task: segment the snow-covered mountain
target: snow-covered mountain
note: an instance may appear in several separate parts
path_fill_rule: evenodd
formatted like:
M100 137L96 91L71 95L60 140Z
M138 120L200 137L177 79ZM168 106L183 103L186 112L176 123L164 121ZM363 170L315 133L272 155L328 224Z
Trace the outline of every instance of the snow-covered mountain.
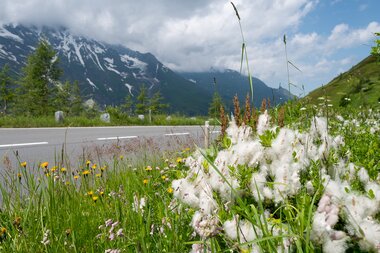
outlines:
M116 105L122 103L128 94L135 96L139 93L139 89L143 84L149 88L149 92L153 93L159 90L163 96L166 103L170 104L169 112L182 112L188 114L206 114L213 92L207 85L201 82L197 83L188 74L184 77L168 68L149 53L141 53L119 45L111 45L81 36L74 35L64 28L34 27L29 27L21 25L5 25L0 27L0 67L7 63L15 74L19 74L27 59L28 55L32 53L41 38L45 39L52 45L60 60L60 64L64 71L62 80L79 81L81 92L85 99L93 99L101 105ZM268 90L268 97L272 96L271 89L264 85ZM230 90L232 97L236 92ZM284 94L283 100L288 99Z

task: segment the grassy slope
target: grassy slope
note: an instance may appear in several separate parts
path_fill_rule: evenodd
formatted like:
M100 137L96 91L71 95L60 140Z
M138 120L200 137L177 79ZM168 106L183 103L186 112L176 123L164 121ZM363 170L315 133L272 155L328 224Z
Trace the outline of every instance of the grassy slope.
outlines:
M319 103L318 98L327 95L334 107L339 105L342 98L346 97L351 99L350 105L356 107L362 105L369 105L379 107L380 97L380 63L376 63L376 58L372 56L369 56L348 71L338 76L325 86L317 89L308 94L309 95L305 98L310 100L311 103L315 104Z

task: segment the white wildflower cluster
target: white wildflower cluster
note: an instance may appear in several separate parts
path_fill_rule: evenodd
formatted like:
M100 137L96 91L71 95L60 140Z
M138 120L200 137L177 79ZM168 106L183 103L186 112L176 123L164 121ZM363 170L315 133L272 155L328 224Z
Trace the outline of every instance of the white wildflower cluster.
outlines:
M117 238L120 237L124 237L123 228L119 228L117 227L121 224L120 223L119 221L114 221L111 219L107 219L104 224L101 225L97 228L102 231L102 232L95 237L98 239L103 238L107 238L108 240L113 241Z
M42 244L46 246L50 244L50 240L49 237L51 233L52 232L48 229L46 230L45 231L43 235L43 238L41 242Z
M320 161L324 161L344 144L343 138L339 135L334 137L328 134L327 119L322 117L313 118L308 132L302 132L288 128L281 128L271 127L269 114L265 112L258 118L257 132L254 136L250 127L243 126L239 127L232 121L226 132L231 141L231 146L218 152L213 164L209 164L201 151L197 151L185 161L189 169L186 177L172 182L175 198L197 210L193 216L192 225L196 233L203 239L221 232L218 224L222 225L225 236L240 243L248 242L262 236L262 231L246 220L234 218L231 220L223 221L215 215L220 209L229 209L236 201L237 195L244 196L250 195L257 201L277 207L306 189L309 194L313 194L315 190L309 171L312 166L318 166L320 176L323 180L326 191L321 199L317 210L314 215L312 237L315 242L322 245L325 252L344 252L350 238L362 238L360 245L363 249L374 249L380 245L380 225L373 218L380 209L380 188L378 184L371 182L365 170L357 170L355 166L341 158L337 158L335 163L327 165ZM349 182L342 180L347 173L360 178L364 183L367 192L371 191L375 197L371 200L368 196L351 191ZM344 224L344 231L333 229L339 220ZM293 242L288 238L283 238L283 249ZM301 173L309 174L308 180L301 180ZM248 183L243 181L242 172L249 176ZM282 231L273 229L273 235L279 235ZM256 252L255 245L249 245L252 252ZM275 210L267 210L269 216ZM343 117L339 117L339 121L344 121ZM241 168L245 168L249 170L244 172ZM217 202L215 195L220 197ZM270 140L264 143L265 138Z
M138 198L138 197L135 193L133 197L132 210L134 211L138 213L140 213L138 212L144 213L144 208L146 205L146 201L145 197Z
M194 215L192 221L192 225L195 231L201 238L206 239L210 237L212 237L219 233L221 229L219 225L219 218L214 215L206 214L208 215L203 215L201 212L197 211Z

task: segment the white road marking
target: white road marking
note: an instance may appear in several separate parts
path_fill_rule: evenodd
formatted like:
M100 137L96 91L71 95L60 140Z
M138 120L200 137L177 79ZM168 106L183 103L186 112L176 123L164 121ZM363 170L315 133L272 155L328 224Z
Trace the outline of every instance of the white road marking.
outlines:
M178 136L185 135L189 135L189 133L187 132L183 133L178 133L164 134L164 136Z
M138 136L120 136L118 137L110 137L98 138L96 139L100 141L107 140L112 140L125 139L129 139L138 138Z
M0 145L0 148L9 147L15 147L26 146L41 145L45 145L49 143L47 142L36 142L34 143L26 143L10 144L6 144Z

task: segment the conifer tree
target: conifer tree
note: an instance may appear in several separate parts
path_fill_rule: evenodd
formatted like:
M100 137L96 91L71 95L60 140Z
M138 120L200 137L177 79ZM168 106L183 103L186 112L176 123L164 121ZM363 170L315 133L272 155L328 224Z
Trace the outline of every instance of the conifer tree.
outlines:
M28 57L27 64L24 68L20 83L18 101L19 111L20 113L34 116L39 115L48 115L54 111L54 104L56 88L55 84L58 80L62 73L62 71L58 66L59 61L54 50L52 48L47 41L42 40L38 45L34 53L33 53Z
M9 67L6 63L1 70L0 73L0 113L6 114L10 111L9 110L10 105L14 98L14 92L11 86L12 86L13 82L12 78L9 75Z
M167 104L162 103L163 97L162 97L160 92L158 90L157 92L153 94L152 98L150 100L149 104L149 108L153 114L162 113L164 109L165 109L170 106Z
M131 94L127 94L129 95L125 97L125 101L124 104L121 105L121 110L124 112L128 113L129 115L132 114L133 110L134 102L133 96Z
M70 115L75 116L77 116L81 114L84 110L84 108L82 98L80 92L79 84L78 81L75 81L72 85L71 89L70 106Z
M208 112L209 112L209 116L213 118L218 118L220 114L220 109L222 105L224 107L221 96L220 96L218 92L214 92L213 98L210 104Z
M145 86L146 85L142 85L140 92L137 98L136 111L135 109L136 114L144 114L148 112L148 97L147 90Z

